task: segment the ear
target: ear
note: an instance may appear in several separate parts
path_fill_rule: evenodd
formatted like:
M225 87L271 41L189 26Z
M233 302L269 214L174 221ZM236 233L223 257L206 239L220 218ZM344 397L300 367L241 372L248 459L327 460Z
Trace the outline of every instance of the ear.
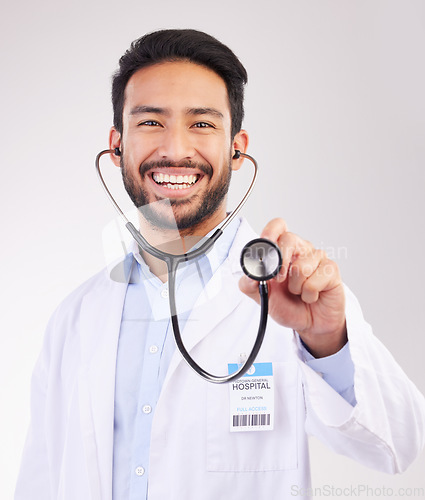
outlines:
M245 130L241 129L235 136L233 140L232 147L232 158L235 153L235 150L239 150L240 152L245 153L248 147L249 139L248 133ZM241 166L245 158L241 157L238 159L232 159L232 170L237 171Z
M113 127L112 127L110 131L109 138L109 147L112 151L116 148L121 148L121 136L119 132ZM115 154L110 154L111 159L115 166L120 167L120 156L119 156Z

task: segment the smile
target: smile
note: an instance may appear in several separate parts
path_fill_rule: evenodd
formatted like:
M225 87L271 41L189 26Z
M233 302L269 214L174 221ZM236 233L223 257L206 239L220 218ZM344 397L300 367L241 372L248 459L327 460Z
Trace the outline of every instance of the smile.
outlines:
M152 178L157 184L168 188L177 190L190 188L192 186L197 182L200 176L199 174L183 175L172 175L160 173L153 173Z

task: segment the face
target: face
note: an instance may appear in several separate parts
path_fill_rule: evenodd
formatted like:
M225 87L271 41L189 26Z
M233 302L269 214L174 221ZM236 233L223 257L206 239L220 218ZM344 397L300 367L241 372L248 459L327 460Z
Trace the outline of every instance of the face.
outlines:
M241 160L231 160L235 149L246 150L247 136L243 130L231 141L231 118L225 82L213 71L190 62L166 62L139 70L130 79L126 88L123 115L123 131L122 136L112 128L110 139L110 148L121 147L120 165L122 169L124 184L134 204L138 207L144 206L143 215L151 225L165 229L177 227L188 232L206 233L226 217L225 203L232 170L239 168ZM149 205L164 199L169 200L172 210L160 204Z

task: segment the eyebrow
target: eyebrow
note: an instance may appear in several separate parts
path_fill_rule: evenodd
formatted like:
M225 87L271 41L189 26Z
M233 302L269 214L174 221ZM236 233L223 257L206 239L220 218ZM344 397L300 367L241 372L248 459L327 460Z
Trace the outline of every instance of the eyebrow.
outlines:
M131 109L130 114L131 116L146 113L153 113L163 115L167 115L170 113L167 109L159 107L154 106L140 105L141 106L136 106Z
M169 116L170 112L167 108L163 108L155 106L141 105L140 106L136 106L131 109L130 114L132 116L147 113L157 114L162 115ZM206 115L212 115L218 118L223 119L224 115L216 109L208 107L199 107L195 108L186 108L186 114L195 116Z
M194 116L201 115L205 115L209 114L222 119L224 118L224 115L219 111L213 108L207 107L202 107L198 108L190 108L186 109L186 113L190 115L196 115Z

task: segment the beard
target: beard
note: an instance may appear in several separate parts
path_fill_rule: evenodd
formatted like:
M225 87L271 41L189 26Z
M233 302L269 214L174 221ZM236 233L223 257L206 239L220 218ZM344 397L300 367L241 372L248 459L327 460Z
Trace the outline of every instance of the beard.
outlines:
M126 190L131 200L151 226L161 229L171 229L188 230L193 229L213 215L221 205L227 194L231 179L231 154L228 163L228 167L221 175L215 185L211 185L201 194L196 194L184 199L171 199L155 196L154 200L149 200L149 194L126 169L122 154L120 161L123 182ZM190 162L177 165L166 160L157 162L150 162L142 163L139 168L140 179L144 179L145 173L154 168L162 169L178 166L188 168L195 168L201 171L211 180L213 172L213 167L209 164ZM156 205L151 204L164 199L171 205L173 217L168 217L156 209Z

